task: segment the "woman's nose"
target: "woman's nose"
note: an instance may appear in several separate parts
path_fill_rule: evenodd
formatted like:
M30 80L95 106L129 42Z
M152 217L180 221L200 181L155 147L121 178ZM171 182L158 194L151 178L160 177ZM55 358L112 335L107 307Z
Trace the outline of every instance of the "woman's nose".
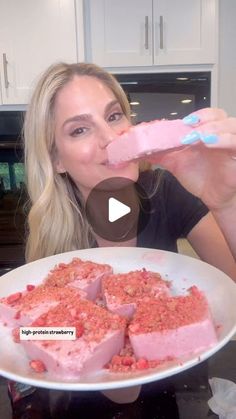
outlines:
M110 125L105 122L101 127L100 125L99 134L99 143L102 148L104 148L117 137L117 135L116 131L112 128L111 129Z

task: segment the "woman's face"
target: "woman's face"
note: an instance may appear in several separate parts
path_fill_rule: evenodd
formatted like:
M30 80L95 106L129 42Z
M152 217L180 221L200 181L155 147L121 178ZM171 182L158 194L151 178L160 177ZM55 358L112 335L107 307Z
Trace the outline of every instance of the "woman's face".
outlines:
M87 194L96 185L103 180L114 177L125 177L130 179L136 181L138 177L138 164L133 162L114 167L107 165L107 146L111 141L115 140L116 136L126 129L131 124L123 113L120 105L111 90L96 78L88 76L75 76L58 94L55 104L55 131L56 153L56 170L60 173L67 172L74 181L83 194Z

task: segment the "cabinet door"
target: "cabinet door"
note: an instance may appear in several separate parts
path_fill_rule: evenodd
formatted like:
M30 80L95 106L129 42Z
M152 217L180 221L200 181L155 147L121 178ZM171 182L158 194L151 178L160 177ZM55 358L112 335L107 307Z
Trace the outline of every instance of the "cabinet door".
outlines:
M172 65L214 63L216 59L217 19L217 0L153 0L154 40L154 64L165 65L174 64Z
M75 13L74 0L42 0L38 1L28 0L1 0L0 7L0 69L2 93L2 104L23 104L28 102L31 89L35 81L41 72L54 62L58 61L77 62L76 43Z
M86 59L102 66L107 67L152 65L152 0L90 0L85 3L87 20L86 47L87 52Z

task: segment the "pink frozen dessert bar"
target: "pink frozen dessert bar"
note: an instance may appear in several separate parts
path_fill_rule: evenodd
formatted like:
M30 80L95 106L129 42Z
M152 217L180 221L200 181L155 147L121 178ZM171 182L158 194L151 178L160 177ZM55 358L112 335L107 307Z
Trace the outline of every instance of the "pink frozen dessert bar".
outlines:
M212 346L217 342L217 337L207 300L202 292L196 286L192 286L189 291L189 295L182 296L178 296L156 300L152 299L148 303L141 303L138 307L133 319L128 328L129 338L135 354L136 358L144 358L148 360L164 360L170 357L179 358L185 355L196 353Z
M124 339L126 324L125 319L108 311L88 300L76 299L69 302L64 302L53 308L33 322L30 326L41 327L76 327L76 340L22 340L21 343L30 359L30 365L36 372L47 371L56 377L64 380L73 379L78 379L82 375L91 373L97 371L106 365L115 354L119 353L124 345Z
M181 119L175 120L156 120L148 123L144 122L130 128L107 146L108 160L109 164L117 164L150 155L157 152L171 149L183 146L181 143L181 139L192 131L192 127L186 126Z
M36 287L33 285L27 285L27 289L22 292L17 292L6 297L0 298L0 318L1 322L10 327L24 326L28 325L41 315L62 301L69 299L70 300L76 297L86 298L86 293L80 290L77 290L69 287L64 289L60 288L47 287L42 285Z
M86 292L87 298L94 301L101 290L101 279L105 276L113 272L112 267L107 264L101 264L90 261L85 261L78 258L74 258L70 263L62 263L58 264L55 268L51 270L44 282L44 284L48 286L61 287L73 287L78 288Z
M107 309L113 312L128 318L132 317L137 307L137 305L140 301L144 301L150 297L157 298L161 296L170 296L169 283L161 278L160 274L148 271L144 269L142 270L132 271L128 273L110 275L102 279L102 293Z

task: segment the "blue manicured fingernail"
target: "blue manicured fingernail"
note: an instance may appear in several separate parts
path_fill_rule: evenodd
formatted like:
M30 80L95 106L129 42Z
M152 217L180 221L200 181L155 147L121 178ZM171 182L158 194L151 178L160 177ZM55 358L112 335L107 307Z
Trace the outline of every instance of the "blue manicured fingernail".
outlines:
M196 124L200 122L200 119L198 115L194 114L186 116L182 119L183 123L187 125L192 125Z
M207 135L201 134L201 141L206 144L214 144L218 142L218 140L219 140L217 135L213 134L205 134Z
M186 135L186 136L182 138L181 143L185 145L194 143L195 142L200 140L201 139L201 135L200 133L196 131L192 131L192 132Z

